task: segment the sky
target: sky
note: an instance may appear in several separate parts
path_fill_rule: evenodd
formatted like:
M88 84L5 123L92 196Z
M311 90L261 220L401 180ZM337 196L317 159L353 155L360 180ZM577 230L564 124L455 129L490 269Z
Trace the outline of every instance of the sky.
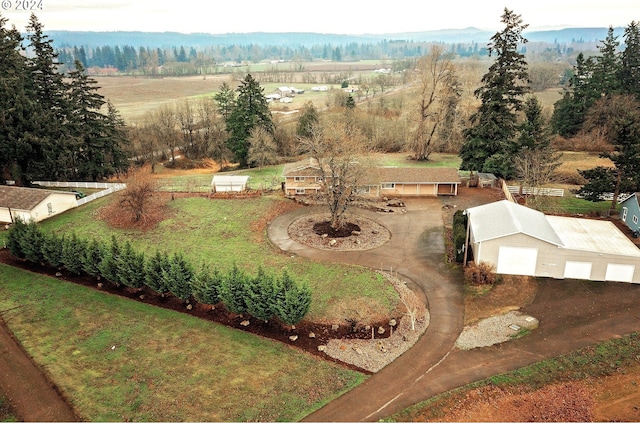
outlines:
M186 32L201 32L218 34L236 32L311 32L345 34L393 33L474 27L490 30L501 29L500 17L506 7L520 15L530 29L550 29L562 27L591 27L626 26L633 20L640 21L640 0L437 0L392 0L388 1L338 0L307 1L303 0L189 0L0 0L0 16L9 19L9 26L13 25L23 31L32 11L18 10L21 5L35 6L33 10L46 30Z

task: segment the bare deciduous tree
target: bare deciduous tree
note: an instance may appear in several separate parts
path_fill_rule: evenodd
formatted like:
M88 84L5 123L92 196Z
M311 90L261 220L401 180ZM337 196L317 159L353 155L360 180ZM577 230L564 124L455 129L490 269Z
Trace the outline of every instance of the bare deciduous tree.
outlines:
M145 214L147 213L150 202L157 187L157 182L151 175L141 170L135 170L128 175L127 188L120 193L120 206L125 210L131 212L133 221L138 222L144 219Z
M314 126L311 137L301 139L301 151L316 161L321 173L321 184L322 188L319 194L320 201L327 206L330 213L330 224L335 231L343 227L345 214L358 193L358 189L365 184L371 168L365 163L366 153L361 132L353 126L348 124L346 117L333 118Z
M249 139L248 162L253 165L258 166L259 168L276 163L277 159L277 146L272 135L260 125L251 130Z
M437 148L437 144L440 140L439 128L447 119L453 117L459 94L457 90L457 80L455 68L450 54L446 53L442 47L434 46L429 55L422 58L418 61L417 95L415 103L408 115L408 119L412 124L412 135L408 147L412 153L415 160L427 160L432 152Z

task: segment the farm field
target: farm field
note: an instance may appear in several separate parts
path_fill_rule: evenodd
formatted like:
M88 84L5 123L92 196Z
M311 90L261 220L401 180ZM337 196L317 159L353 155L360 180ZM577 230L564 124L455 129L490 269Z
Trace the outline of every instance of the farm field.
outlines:
M364 380L363 375L317 358L286 345L170 310L151 306L71 283L0 264L0 309L8 310L3 317L24 348L45 370L83 419L97 421L294 421Z

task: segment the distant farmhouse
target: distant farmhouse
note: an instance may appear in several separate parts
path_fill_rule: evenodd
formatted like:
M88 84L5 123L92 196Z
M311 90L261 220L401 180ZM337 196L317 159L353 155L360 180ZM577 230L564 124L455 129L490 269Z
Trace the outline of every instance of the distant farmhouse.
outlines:
M424 196L457 195L458 190L461 180L456 169L452 168L430 168L418 167L412 168L380 167L375 169L369 181L358 187L358 192L364 195L379 196ZM285 165L283 176L285 180L284 190L287 196L294 196L314 194L319 192L323 187L322 172L317 162L313 159L306 159L301 161Z

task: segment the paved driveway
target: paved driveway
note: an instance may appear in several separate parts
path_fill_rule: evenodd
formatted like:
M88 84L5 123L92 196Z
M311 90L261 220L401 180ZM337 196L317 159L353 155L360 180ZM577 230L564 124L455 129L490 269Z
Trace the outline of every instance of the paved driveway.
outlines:
M424 380L443 360L451 351L463 325L463 305L462 282L450 280L443 259L444 250L441 202L437 199L416 199L407 201L407 214L396 213L386 214L367 212L362 213L387 227L393 236L386 244L373 250L354 252L337 252L314 249L291 240L287 234L288 225L299 216L319 211L312 208L303 208L276 218L267 229L268 236L274 244L285 251L318 260L343 262L377 268L393 269L420 288L426 296L430 312L430 324L423 336L411 349L359 386L307 417L311 421L348 421L377 420L412 403L417 384Z

